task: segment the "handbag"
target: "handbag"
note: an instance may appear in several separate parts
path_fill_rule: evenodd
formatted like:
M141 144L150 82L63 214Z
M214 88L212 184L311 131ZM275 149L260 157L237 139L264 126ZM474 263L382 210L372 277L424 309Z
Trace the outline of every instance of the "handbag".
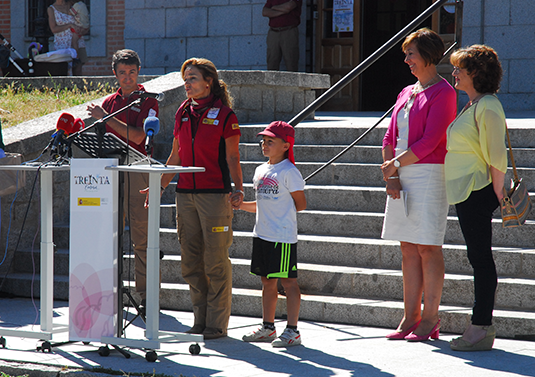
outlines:
M513 170L513 179L511 187L508 191L504 187L505 194L500 204L502 220L502 226L505 228L517 227L524 224L532 208L532 205L527 188L523 180L518 176L512 150L508 129L506 128L507 139L509 148L509 152Z
M15 193L19 189L25 186L25 171L11 170L0 170L0 196L8 195ZM5 152L6 156L4 158L0 158L0 165L21 165L22 161L22 155L20 154L11 153Z

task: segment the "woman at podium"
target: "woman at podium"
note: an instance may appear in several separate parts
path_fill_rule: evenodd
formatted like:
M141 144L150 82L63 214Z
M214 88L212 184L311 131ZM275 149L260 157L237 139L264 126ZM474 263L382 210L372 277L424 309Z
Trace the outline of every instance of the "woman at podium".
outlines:
M174 139L171 153L167 161L168 165L205 167L205 172L179 175L176 191L177 225L181 251L183 277L189 285L195 320L193 326L187 333L203 334L205 339L213 339L226 336L231 307L232 269L228 251L233 239L232 227L233 207L238 207L244 199L242 173L240 164L239 143L241 134L237 118L231 108L231 98L225 83L219 79L216 67L211 61L201 58L192 58L183 63L181 71L188 100L182 103L175 116ZM173 180L174 174L162 175L162 190ZM231 177L234 184L234 191L231 185Z

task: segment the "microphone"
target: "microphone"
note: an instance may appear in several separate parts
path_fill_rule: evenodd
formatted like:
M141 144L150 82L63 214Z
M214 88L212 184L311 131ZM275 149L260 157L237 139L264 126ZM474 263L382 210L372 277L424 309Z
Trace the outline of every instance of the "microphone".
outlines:
M165 96L164 93L153 93L142 91L134 91L133 94L137 94L138 95L142 98L153 98L160 102L161 101L163 100Z
M76 118L73 123L73 128L72 133L75 133L82 130L85 126L85 125L84 121L79 118Z
M52 140L50 145L51 147L51 155L58 149L59 145L63 139L64 135L68 136L69 134L73 132L74 124L74 119L73 115L67 113L63 113L60 117L57 122L56 128L56 132L52 136Z
M159 131L160 127L160 123L158 118L156 117L147 117L144 122L144 131L146 134L145 150L147 154L151 154L151 153L153 146L153 138Z

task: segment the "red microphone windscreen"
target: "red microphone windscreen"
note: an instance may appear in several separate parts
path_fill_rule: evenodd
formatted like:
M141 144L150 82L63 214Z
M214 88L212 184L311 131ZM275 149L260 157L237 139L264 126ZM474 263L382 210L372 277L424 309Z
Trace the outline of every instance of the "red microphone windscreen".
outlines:
M70 114L67 113L63 113L60 117L57 122L56 129L58 130L62 130L64 131L66 135L68 135L73 132L74 126L74 116Z
M79 118L74 119L73 132L77 132L81 130L85 127L85 125L84 121Z

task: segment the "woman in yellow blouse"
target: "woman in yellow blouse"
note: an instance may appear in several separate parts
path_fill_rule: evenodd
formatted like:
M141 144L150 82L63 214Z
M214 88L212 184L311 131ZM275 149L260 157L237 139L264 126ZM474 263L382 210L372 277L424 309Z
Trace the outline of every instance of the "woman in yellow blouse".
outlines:
M468 258L473 268L475 297L471 324L465 331L462 336L451 341L450 346L453 350L466 351L491 350L497 332L491 322L497 283L497 275L491 248L492 231L491 226L492 215L504 196L504 178L507 167L507 154L505 144L505 116L501 103L494 94L498 91L502 75L502 68L496 53L492 48L482 45L475 45L455 51L450 58L454 67L455 87L468 95L469 102L449 127L447 133L447 152L445 164L446 188L448 203L455 204L460 226L467 246Z

